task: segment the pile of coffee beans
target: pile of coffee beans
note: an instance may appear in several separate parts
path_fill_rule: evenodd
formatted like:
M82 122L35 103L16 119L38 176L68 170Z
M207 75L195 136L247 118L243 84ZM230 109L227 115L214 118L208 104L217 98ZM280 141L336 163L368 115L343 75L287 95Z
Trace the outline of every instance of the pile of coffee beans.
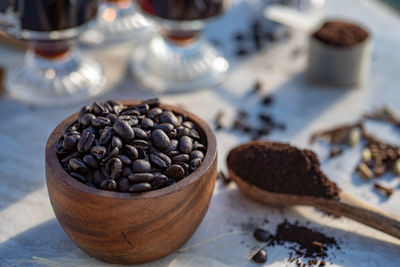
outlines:
M206 145L195 124L187 118L186 114L176 114L170 110L161 107L157 99L142 102L137 105L128 107L112 100L102 103L96 102L91 106L84 106L79 113L78 120L71 125L59 140L57 147L57 154L63 168L74 178L88 185L105 190L136 193L159 189L176 183L194 172L201 164L206 152Z

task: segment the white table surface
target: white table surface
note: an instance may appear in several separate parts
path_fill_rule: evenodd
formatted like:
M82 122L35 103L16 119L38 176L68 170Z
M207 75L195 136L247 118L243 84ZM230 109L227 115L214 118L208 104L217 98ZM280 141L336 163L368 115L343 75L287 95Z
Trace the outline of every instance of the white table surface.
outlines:
M328 17L350 18L367 26L373 34L374 45L370 76L361 88L354 90L316 87L306 83L304 76L306 43L304 36L297 35L286 43L268 47L259 53L239 60L233 56L233 47L230 43L234 32L246 29L253 16L251 10L258 10L253 1L237 1L230 12L208 28L206 34L209 38L221 40L233 66L226 81L217 88L179 95L161 96L162 101L183 105L211 123L215 114L222 109L227 111L226 122L232 118L237 108L246 108L254 117L260 108L255 105L259 99L244 96L256 79L263 80L266 90L275 96L276 103L265 111L274 114L277 119L286 123L289 128L284 132L275 132L267 139L289 142L298 146L312 148L320 155L323 170L344 190L353 194L363 200L400 216L400 194L398 189L389 200L375 193L371 182L365 182L352 173L359 160L361 146L348 150L343 155L327 161L329 150L322 144L308 146L308 138L314 130L356 120L365 111L387 103L400 113L400 17L384 6L372 0L328 0L324 10ZM57 124L70 114L78 110L82 104L68 107L46 108L34 107L14 102L3 95L0 100L0 266L102 266L108 265L92 258L80 250L66 235L57 222L50 204L45 183L44 160L44 149L48 135ZM232 184L227 187L218 182L206 217L194 235L179 252L143 266L261 266L248 261L251 252L263 245L252 238L252 230L259 225L274 233L277 224L286 219L303 223L310 221L309 227L318 229L340 241L341 250L329 249L328 263L334 266L400 266L400 241L368 227L344 218L333 218L307 207L297 207L282 209L264 206L248 199ZM155 94L140 89L130 77L126 68L127 56L135 48L130 44L124 44L112 49L99 49L93 52L104 65L110 91L96 100L148 98ZM229 131L217 132L219 155L219 169L226 170L225 158L228 151L237 144L245 142L248 138ZM268 261L264 266L296 266L287 262L289 250L280 246L267 249ZM377 128L380 136L400 144L399 131L389 127L372 125ZM20 54L1 48L0 65L7 65L19 58ZM382 183L399 189L399 178L382 177ZM292 52L301 49L298 57L293 58Z

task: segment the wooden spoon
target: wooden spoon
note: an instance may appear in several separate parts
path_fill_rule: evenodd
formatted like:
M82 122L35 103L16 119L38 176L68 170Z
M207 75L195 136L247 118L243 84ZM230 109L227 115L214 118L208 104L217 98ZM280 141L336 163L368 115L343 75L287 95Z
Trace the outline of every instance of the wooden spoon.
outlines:
M338 216L343 216L359 222L398 238L400 238L400 217L391 214L362 201L342 191L339 194L339 200L332 200L319 197L285 194L270 192L251 184L234 172L232 166L227 165L231 179L235 181L239 188L243 192L248 196L256 200L269 205L278 206L303 205L312 206L331 214Z

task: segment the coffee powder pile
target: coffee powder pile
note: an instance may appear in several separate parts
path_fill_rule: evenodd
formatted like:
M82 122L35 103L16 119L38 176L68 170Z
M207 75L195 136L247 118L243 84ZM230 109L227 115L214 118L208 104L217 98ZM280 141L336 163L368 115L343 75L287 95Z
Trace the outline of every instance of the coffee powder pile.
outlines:
M330 21L325 23L319 30L315 32L312 36L318 40L326 44L339 47L348 47L353 46L364 41L368 37L368 33L363 29L359 26L341 21Z
M310 258L317 257L323 258L327 256L326 252L328 248L333 247L339 248L337 242L333 237L329 237L324 234L319 232L300 225L297 222L293 224L286 221L286 220L278 225L276 234L273 237L272 242L269 243L269 246L282 245L286 242L298 243L300 249L295 249L295 253L299 256Z
M331 181L324 175L320 169L320 164L316 155L311 150L301 150L287 144L268 142L255 141L250 143L249 146L241 147L234 149L228 156L228 164L236 174L252 184L269 192L286 194L305 195L330 199L339 199L338 194L340 190L335 183Z

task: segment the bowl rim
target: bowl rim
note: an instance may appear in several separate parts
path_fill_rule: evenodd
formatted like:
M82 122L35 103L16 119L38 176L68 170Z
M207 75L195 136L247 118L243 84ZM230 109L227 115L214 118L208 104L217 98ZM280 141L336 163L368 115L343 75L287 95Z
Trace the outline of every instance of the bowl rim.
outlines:
M91 187L75 179L66 172L59 162L56 152L56 146L60 137L64 134L66 129L76 121L78 116L79 112L73 114L62 121L61 121L51 133L47 141L45 152L46 170L46 178L48 179L47 169L51 169L53 174L57 175L53 179L57 179L66 186L72 187L89 194L102 197L122 199L141 199L158 198L181 190L200 179L206 172L216 159L217 155L217 143L215 134L209 125L202 119L196 115L182 108L160 102L160 107L172 110L174 113L187 115L188 119L192 121L204 134L207 144L207 150L201 166L188 176L174 184L164 188L141 193L136 193L109 191ZM131 106L142 103L142 100L116 100L125 106Z

